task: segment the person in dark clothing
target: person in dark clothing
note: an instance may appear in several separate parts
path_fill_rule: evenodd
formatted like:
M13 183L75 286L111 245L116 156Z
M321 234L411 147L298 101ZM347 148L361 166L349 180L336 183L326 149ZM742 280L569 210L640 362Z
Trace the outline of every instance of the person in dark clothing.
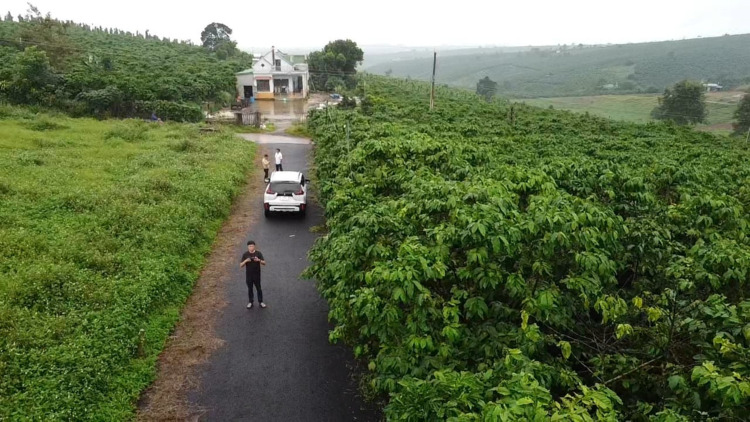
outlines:
M261 266L265 266L266 263L262 254L260 251L256 250L256 246L254 241L251 240L247 242L248 251L243 253L240 264L240 268L245 267L246 271L246 283L248 288L249 302L247 306L248 309L252 308L254 302L253 285L257 291L260 308L265 308L266 304L264 303L261 285Z

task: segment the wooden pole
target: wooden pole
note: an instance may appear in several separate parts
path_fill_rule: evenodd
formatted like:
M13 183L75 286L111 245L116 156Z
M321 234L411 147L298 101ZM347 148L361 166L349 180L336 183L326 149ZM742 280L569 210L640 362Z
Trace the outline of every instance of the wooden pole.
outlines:
M436 63L436 52L435 50L433 60L432 81L431 87L430 104L430 110L434 110L434 101L435 85Z

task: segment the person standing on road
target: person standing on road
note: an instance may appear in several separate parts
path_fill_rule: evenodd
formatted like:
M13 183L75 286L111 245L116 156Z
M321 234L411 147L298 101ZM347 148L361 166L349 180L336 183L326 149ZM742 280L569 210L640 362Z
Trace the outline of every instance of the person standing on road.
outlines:
M266 305L263 301L263 297L261 285L261 266L265 266L266 263L262 254L260 251L256 250L256 245L254 241L251 240L247 242L248 251L243 254L241 259L240 268L245 267L246 271L246 283L248 288L249 302L247 305L247 309L251 309L253 306L254 300L253 285L257 291L260 308L266 308Z
M263 158L262 159L262 164L264 172L264 181L268 182L269 178L269 168L270 162L268 156L268 154L264 154Z
M279 148L276 149L275 157L276 171L283 171L282 163L283 159L283 156Z

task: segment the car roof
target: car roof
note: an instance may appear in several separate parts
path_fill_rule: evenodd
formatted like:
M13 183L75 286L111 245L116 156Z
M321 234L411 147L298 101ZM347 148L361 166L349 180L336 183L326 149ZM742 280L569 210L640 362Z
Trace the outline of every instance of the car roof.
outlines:
M301 178L301 173L297 171L276 171L271 174L270 182L284 181L299 182Z

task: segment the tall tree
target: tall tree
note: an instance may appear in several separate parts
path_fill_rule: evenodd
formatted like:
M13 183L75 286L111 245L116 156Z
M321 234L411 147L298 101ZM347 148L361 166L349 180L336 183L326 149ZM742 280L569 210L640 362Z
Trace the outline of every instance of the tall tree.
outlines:
M221 46L232 42L230 37L233 30L226 25L221 23L213 22L205 27L201 34L202 45L210 51L216 51Z
M364 54L361 48L357 46L356 42L347 39L329 42L322 50L311 53L308 59L312 82L315 89L323 89L331 91L342 82L346 86L352 88L356 83L356 67L363 59ZM334 78L330 84L329 78Z
M734 114L736 121L733 125L736 134L743 134L747 133L750 129L750 94L746 94L741 101L738 108Z
M659 98L659 105L652 112L652 117L658 120L671 120L680 125L695 124L704 122L707 116L707 111L705 105L705 88L699 83L685 80L675 84L673 88L666 88L663 96Z
M9 10L4 19L6 21L11 22L13 21L13 17L10 11Z
M476 94L482 96L488 102L496 95L498 85L497 82L493 81L487 76L479 80L476 87Z

